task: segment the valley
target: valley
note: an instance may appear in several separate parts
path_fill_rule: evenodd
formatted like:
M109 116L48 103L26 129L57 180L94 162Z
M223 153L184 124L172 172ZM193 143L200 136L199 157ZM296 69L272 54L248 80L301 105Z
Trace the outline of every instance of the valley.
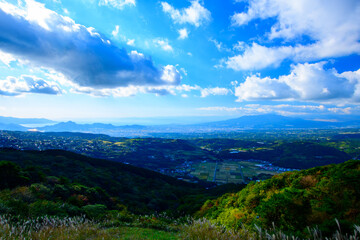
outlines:
M312 130L310 135L308 131L279 130L270 134L265 131L254 131L240 132L230 139L226 133L218 134L217 138L198 138L196 134L191 138L185 137L176 139L166 138L131 138L115 137L99 134L60 132L54 133L0 131L0 147L24 150L40 150L59 149L85 155L91 157L105 159L148 169L186 181L195 183L202 182L206 184L242 183L270 178L273 175L283 172L342 162L348 159L357 159L360 155L360 140L357 136L358 129L343 129L337 130Z

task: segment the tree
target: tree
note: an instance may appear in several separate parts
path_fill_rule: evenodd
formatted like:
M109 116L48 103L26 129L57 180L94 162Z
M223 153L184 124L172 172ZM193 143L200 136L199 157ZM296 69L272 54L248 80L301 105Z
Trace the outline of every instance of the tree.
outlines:
M1 161L0 164L0 189L11 189L21 185L25 185L28 181L29 179L22 175L22 173L20 167L14 163L7 161Z

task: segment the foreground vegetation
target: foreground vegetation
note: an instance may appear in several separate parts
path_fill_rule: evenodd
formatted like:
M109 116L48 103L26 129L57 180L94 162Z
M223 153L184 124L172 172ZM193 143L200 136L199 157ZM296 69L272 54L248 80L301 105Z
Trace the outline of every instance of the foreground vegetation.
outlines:
M131 166L83 156L68 152L55 150L41 152L4 149L0 151L0 239L303 239L359 239L360 210L360 161L353 160L343 163L280 174L264 181L252 182L246 186L230 184L206 190L201 186L182 182L168 176Z
M4 216L0 216L0 239L34 239L38 240L59 239L71 239L75 240L86 239L100 239L104 240L117 239L137 240L141 239L154 240L250 240L254 239L259 240L294 240L301 239L296 236L286 234L279 230L274 225L271 229L265 230L257 227L255 231L250 231L244 227L235 231L218 224L213 223L206 219L192 220L187 223L176 223L175 227L167 230L160 230L153 227L145 226L124 226L124 222L121 226L110 226L115 223L111 221L96 222L83 217L67 218L44 217L16 222ZM317 240L356 240L360 239L360 227L355 225L352 233L343 233L339 224L338 228L331 237L324 237L319 229L307 229L306 239Z
M34 239L38 240L59 239L70 239L74 240L81 239L135 239L133 240L142 239L156 240L169 239L178 239L178 233L174 231L172 232L154 229L150 228L122 226L114 227L106 227L106 224L89 220L83 217L65 218L44 217L33 219L24 220L17 222L0 215L0 239Z
M36 151L21 151L9 149L2 149L0 153L1 164L0 169L0 190L7 189L12 191L1 191L0 196L0 200L19 201L9 204L13 206L23 205L22 214L29 216L37 212L31 212L31 207L50 206L57 208L64 203L69 205L64 214L70 216L81 213L78 209L87 205L102 204L108 209L115 210L121 210L125 208L134 213L147 214L169 210L175 212L179 202L185 196L204 194L209 197L205 188L198 185L188 183L148 170L105 160L96 159L60 150L50 150L42 152ZM44 211L51 215L50 211Z
M248 184L244 189L237 193L227 194L217 199L207 201L198 213L198 215L211 219L232 229L241 229L243 225L247 228L253 229L257 226L268 229L275 223L280 230L289 233L294 233L300 236L304 235L308 226L313 227L318 226L321 231L327 235L331 235L336 227L334 219L338 219L344 231L351 232L354 223L359 225L360 221L360 161L356 160L352 160L341 164L324 166L300 171L288 172L274 176L270 179L260 182Z

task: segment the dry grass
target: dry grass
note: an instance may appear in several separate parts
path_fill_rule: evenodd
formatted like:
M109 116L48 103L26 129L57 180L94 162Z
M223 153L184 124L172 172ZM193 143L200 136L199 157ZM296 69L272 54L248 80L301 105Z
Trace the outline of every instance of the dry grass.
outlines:
M18 240L22 239L31 240L46 240L50 239L63 240L67 239L76 240L101 240L124 239L133 240L144 239L155 240L178 239L176 233L174 233L150 229L134 227L127 227L105 228L100 224L96 222L87 220L83 217L67 218L54 218L44 217L25 221L17 222L16 223L11 221L6 217L0 215L0 239L3 240L17 239Z
M258 227L256 232L250 231L243 227L237 232L227 229L223 226L213 223L206 219L194 220L190 220L188 224L182 225L180 233L171 232L139 227L128 227L124 226L118 227L104 227L106 224L88 220L84 217L64 218L44 217L23 221L12 221L8 218L4 216L0 216L0 240L16 239L39 240L57 239L62 240L68 239L77 240L91 239L92 240L102 239L106 240L115 239L124 239L135 240L139 239L160 240L173 240L177 239L192 240L301 240L297 237L287 235L274 227L269 230L264 230ZM360 240L360 226L355 226L353 234L343 234L338 223L338 229L333 236L329 238L323 237L320 229L308 229L309 234L307 239L312 240Z

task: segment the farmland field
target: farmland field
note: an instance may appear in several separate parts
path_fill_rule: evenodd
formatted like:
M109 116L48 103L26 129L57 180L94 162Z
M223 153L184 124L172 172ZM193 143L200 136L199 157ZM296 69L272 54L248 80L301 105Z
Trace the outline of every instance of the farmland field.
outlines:
M239 184L248 182L250 180L255 180L267 178L280 172L273 170L268 170L263 168L263 165L256 162L244 161L239 161L237 162L204 162L192 165L192 170L190 174L202 180L208 181L215 182L219 184L234 183Z

